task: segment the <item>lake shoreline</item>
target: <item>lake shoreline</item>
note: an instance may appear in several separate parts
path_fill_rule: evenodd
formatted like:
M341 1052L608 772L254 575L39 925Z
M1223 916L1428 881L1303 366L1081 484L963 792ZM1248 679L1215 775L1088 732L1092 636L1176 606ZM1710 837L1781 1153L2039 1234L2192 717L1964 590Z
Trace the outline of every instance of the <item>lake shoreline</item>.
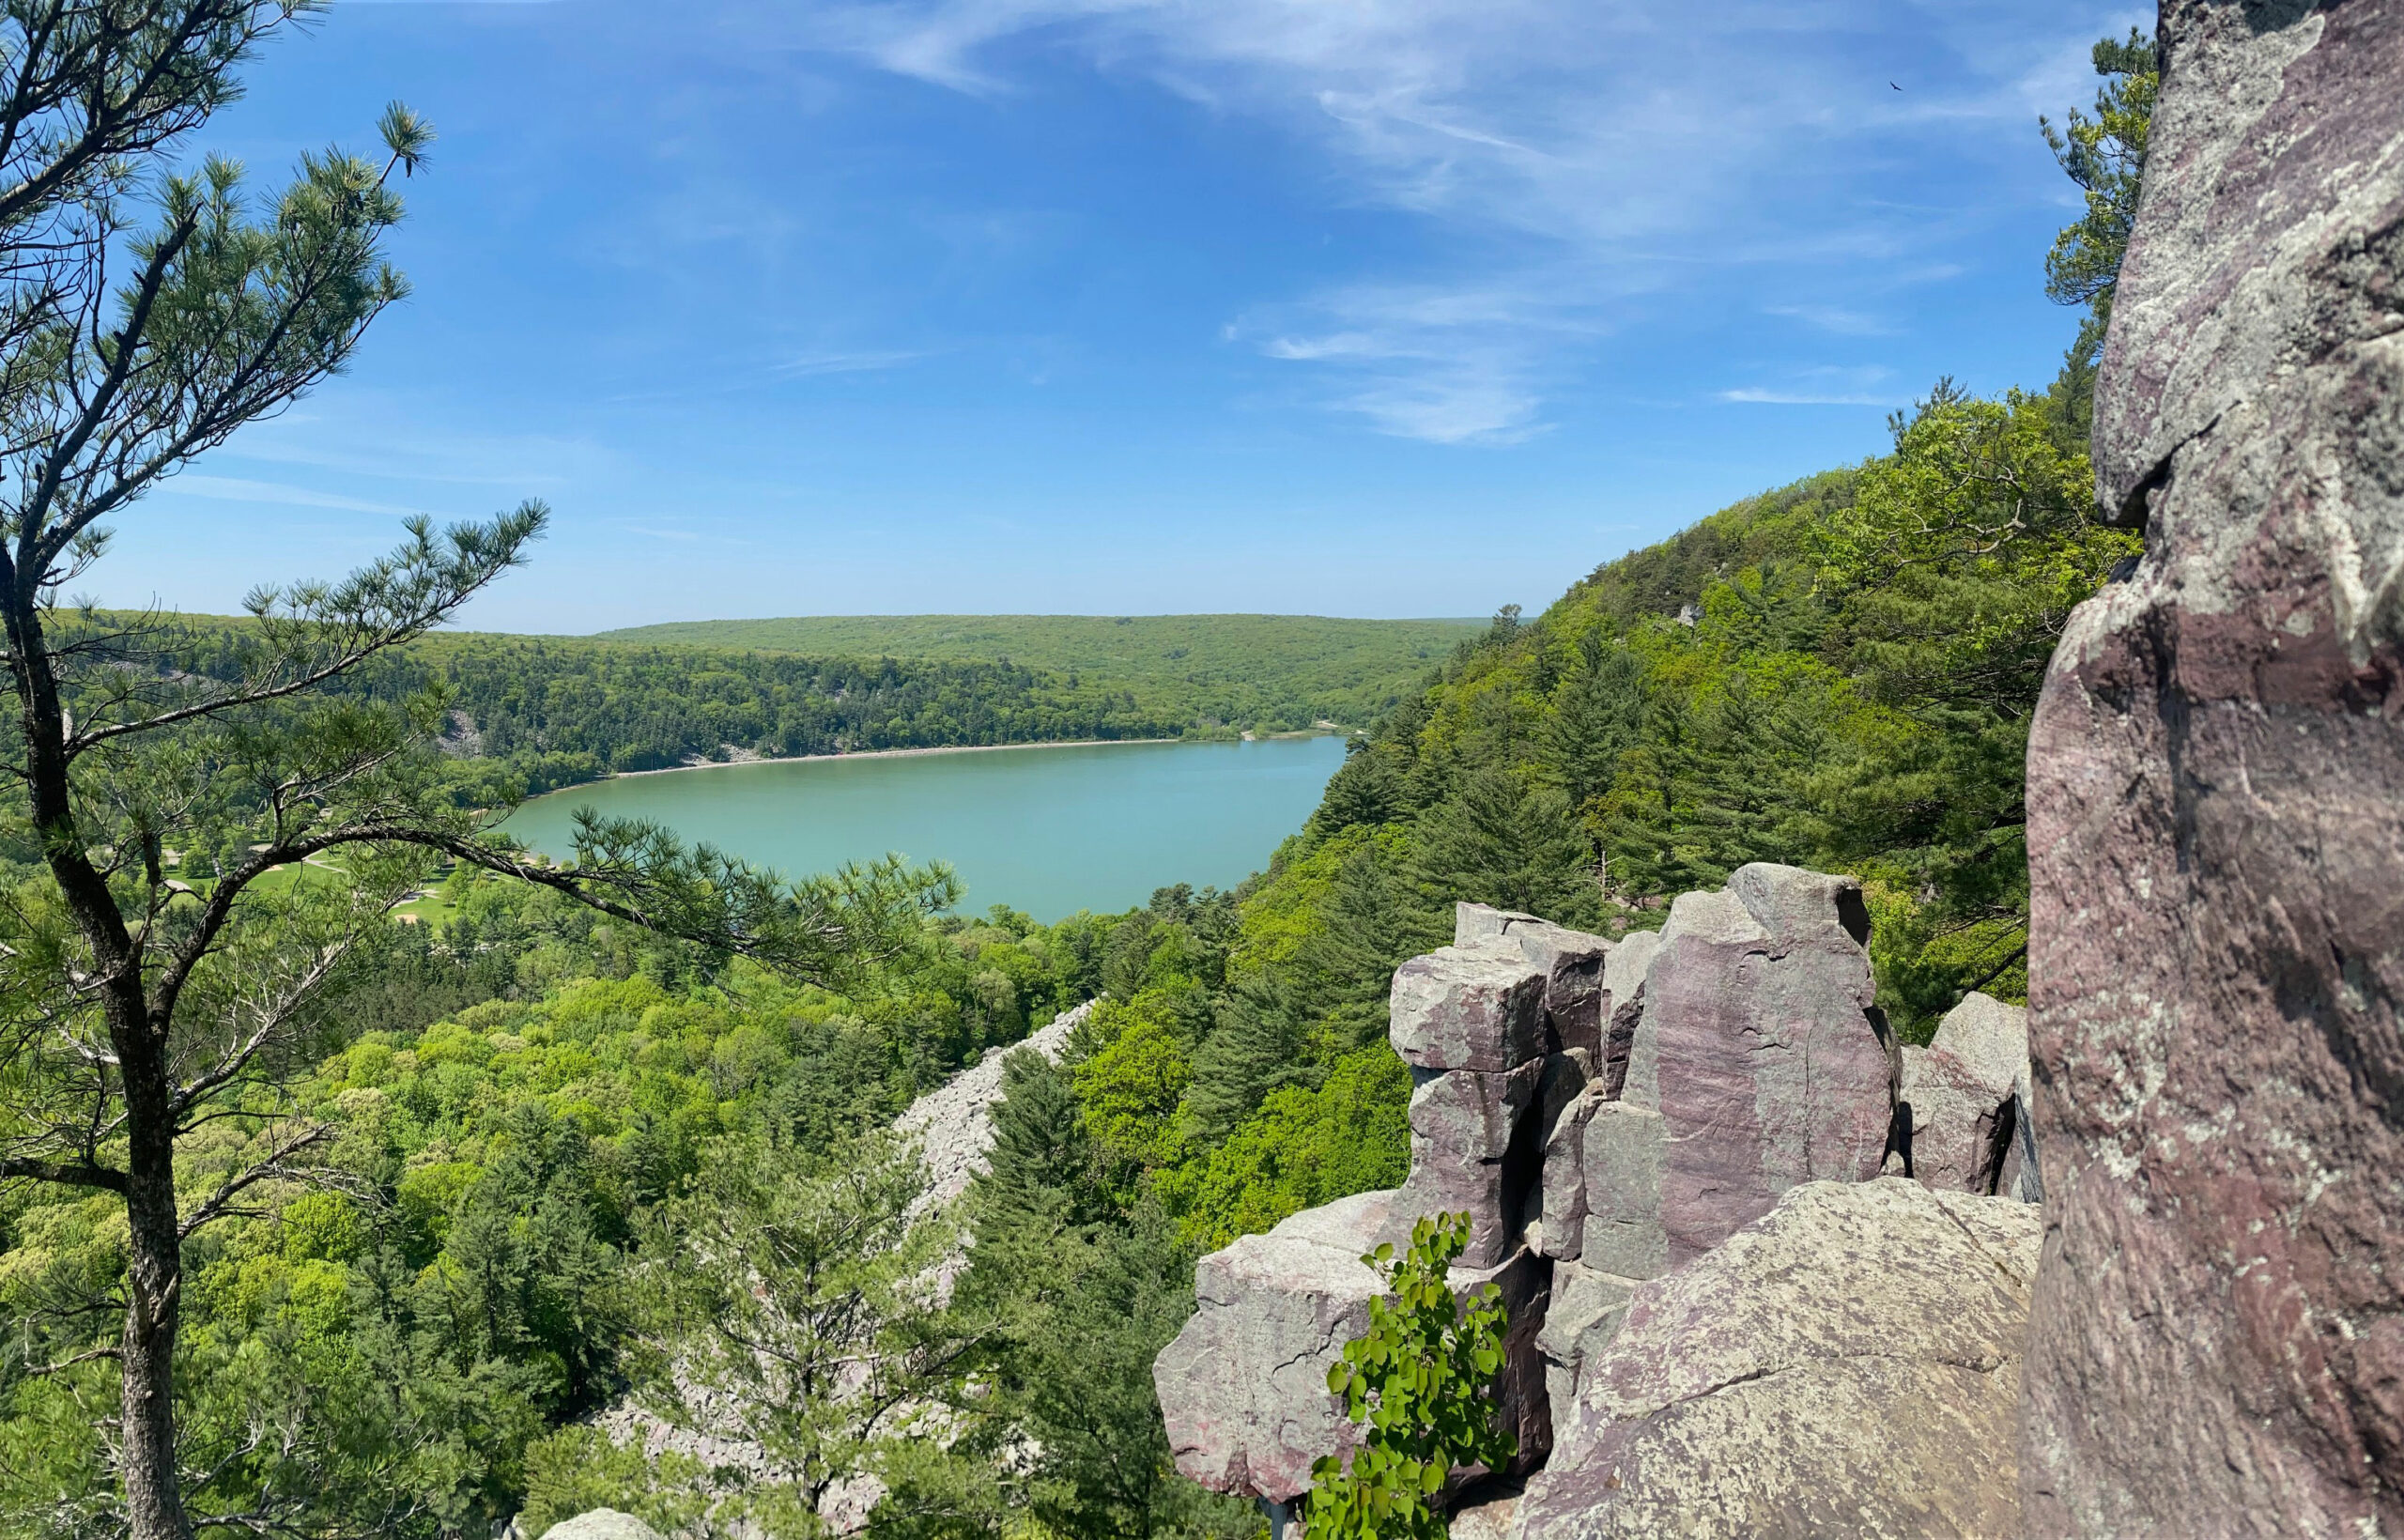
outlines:
M604 779L620 779L760 765L983 752L1009 749L1150 745L1237 740L1204 740L1167 737L1144 739L1055 741L962 746L943 746L793 756L762 756L638 771L616 771Z

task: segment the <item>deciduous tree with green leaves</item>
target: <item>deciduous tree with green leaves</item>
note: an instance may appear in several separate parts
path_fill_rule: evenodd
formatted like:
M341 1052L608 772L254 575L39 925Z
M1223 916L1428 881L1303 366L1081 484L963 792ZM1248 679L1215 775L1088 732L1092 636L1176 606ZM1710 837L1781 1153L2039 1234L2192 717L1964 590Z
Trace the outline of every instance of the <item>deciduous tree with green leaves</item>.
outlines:
M1342 1360L1328 1371L1329 1389L1344 1398L1350 1420L1364 1425L1363 1442L1348 1462L1331 1455L1318 1461L1305 1512L1309 1540L1441 1540L1449 1526L1437 1498L1455 1471L1472 1466L1499 1471L1516 1452L1515 1437L1493 1424L1491 1389L1502 1364L1506 1314L1497 1286L1489 1283L1464 1304L1449 1283L1449 1265L1465 1251L1472 1225L1469 1213L1424 1217L1414 1225L1407 1250L1386 1243L1362 1260L1386 1273L1392 1297L1372 1299L1368 1332L1345 1346Z

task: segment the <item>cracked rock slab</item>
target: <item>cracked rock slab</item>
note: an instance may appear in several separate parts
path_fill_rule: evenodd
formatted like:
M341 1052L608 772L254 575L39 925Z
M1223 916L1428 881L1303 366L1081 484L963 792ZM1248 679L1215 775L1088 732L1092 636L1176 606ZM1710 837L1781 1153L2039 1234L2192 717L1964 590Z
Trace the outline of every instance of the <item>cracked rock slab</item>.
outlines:
M2022 1349L2042 1228L2039 1211L2016 1201L1943 1194L1897 1178L1861 1183L1813 1182L1791 1189L1769 1213L1674 1274L1633 1286L1617 1329L1580 1370L1574 1404L1558 1409L1552 1463L1531 1479L1512 1523L1517 1540L1580 1540L1660 1535L1935 1537L2019 1534L2015 1443Z
M1516 946L1527 959L1547 971L1543 1005L1552 1048L1599 1054L1608 1007L1603 989L1604 970L1613 943L1599 935L1577 932L1530 915L1469 903L1456 904L1456 947Z
M1877 1175L1893 1112L1893 1073L1881 1024L1873 1024L1868 916L1857 880L1758 862L1737 869L1722 892L1690 892L1675 899L1645 976L1641 1014L1632 1040L1622 1102L1658 1111L1666 1124L1658 1213L1672 1267L1683 1265L1769 1210L1781 1194L1803 1181L1864 1179ZM1590 1212L1597 1205L1592 1162L1588 1170Z
M1507 1072L1544 1055L1547 1048L1544 1000L1549 969L1505 941L1487 938L1467 947L1446 947L1404 962L1394 975L1390 997L1389 1038L1400 1056L1415 1070Z

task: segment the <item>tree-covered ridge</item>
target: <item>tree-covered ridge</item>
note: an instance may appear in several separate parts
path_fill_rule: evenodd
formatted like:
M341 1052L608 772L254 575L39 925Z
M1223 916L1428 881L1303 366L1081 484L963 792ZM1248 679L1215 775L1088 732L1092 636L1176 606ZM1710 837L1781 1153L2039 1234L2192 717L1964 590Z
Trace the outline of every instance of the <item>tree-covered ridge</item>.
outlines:
M531 793L621 771L652 770L746 754L775 758L908 748L1164 737L1306 729L1325 720L1362 726L1418 687L1433 667L1476 634L1463 623L1327 621L1289 617L1154 617L1125 622L980 617L963 620L958 656L879 622L829 622L828 648L780 650L743 641L655 645L610 639L438 632L367 662L327 686L339 692L395 701L438 691L450 714L446 747L461 760L497 762ZM256 625L243 618L178 615L142 622L153 668L219 679L238 678L263 646ZM100 612L88 618L97 626L135 624L137 618ZM846 652L831 646L891 641L895 649ZM1133 639L1114 654L1107 633Z
M1428 669L1475 634L1484 622L1454 619L1369 620L1311 616L1225 614L1111 617L1021 615L843 616L674 623L601 633L606 641L754 649L822 655L1009 663L1127 693L1147 709L1191 712L1192 718L1294 731L1322 719L1364 727L1420 685Z

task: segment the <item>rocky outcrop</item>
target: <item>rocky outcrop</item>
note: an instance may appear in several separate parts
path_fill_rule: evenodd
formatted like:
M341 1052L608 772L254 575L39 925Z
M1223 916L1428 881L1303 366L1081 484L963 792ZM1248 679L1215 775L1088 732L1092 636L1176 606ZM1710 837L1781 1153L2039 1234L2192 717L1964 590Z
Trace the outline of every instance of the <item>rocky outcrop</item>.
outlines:
M1940 1194L1899 1178L1855 1184L1813 1182L1790 1189L1768 1214L1672 1275L1634 1286L1615 1332L1583 1365L1573 1403L1562 1409L1551 1467L1530 1477L1510 1523L1522 1540L1597 1540L1617 1536L2009 1536L2019 1532L2012 1446L2020 1388L2020 1356L2042 1229L2038 1211L2015 1201Z
M1092 1001L1060 1014L1015 1045L989 1049L978 1063L953 1075L945 1085L917 1099L894 1123L894 1132L917 1144L920 1162L927 1174L927 1188L917 1203L920 1211L943 1208L957 1200L983 1169L994 1140L990 1109L1003 1097L1003 1064L1013 1053L1033 1052L1056 1064L1076 1027L1092 1012Z
M1903 1046L1900 1098L1910 1112L1909 1173L1925 1184L1948 1191L2035 1199L2023 1186L2035 1182L2032 1133L2025 1112L2029 1078L2026 1010L1974 993L1943 1020L1933 1042L1926 1048Z
M1437 1209L1472 1213L1474 1248L1453 1275L1456 1291L1500 1283L1511 1321L1496 1404L1519 1439L1519 1460L1458 1492L1455 1533L1539 1537L1662 1533L2010 1533L2018 1515L2011 1440L2039 1213L2012 1198L1972 1195L1981 1179L1969 1156L1939 1152L1929 1186L1873 1178L1891 1125L1898 1064L1872 1002L1866 913L1855 882L1780 867L1748 866L1719 892L1681 897L1663 929L1610 945L1520 916L1463 905L1455 943L1396 971L1389 1031L1413 1071L1411 1172L1404 1187L1310 1210L1201 1260L1195 1316L1155 1363L1155 1381L1179 1470L1213 1489L1287 1502L1308 1491L1313 1462L1357 1447L1358 1433L1324 1380L1383 1285L1361 1255ZM1932 1106L1932 1137L1994 1150L1989 1174L2004 1173L2027 1060L2017 1012L1980 996L1947 1019L1937 1045L1911 1061ZM1937 1085L1959 1079L1960 1108L1935 1109ZM1575 1021L1593 1023L1592 1046L1562 1041Z
M550 1527L539 1540L662 1540L657 1532L636 1517L615 1510L604 1508L591 1511Z
M1545 973L1543 1008L1554 1048L1598 1053L1609 1006L1604 980L1605 963L1613 944L1600 936L1576 932L1532 916L1469 903L1456 905L1455 947L1471 947L1497 943L1516 948Z
M1574 1404L1584 1365L1606 1348L1621 1324L1638 1281L1603 1272L1574 1261L1555 1262L1548 1314L1534 1342L1544 1360L1548 1400L1557 1415L1564 1415Z
M1404 1061L1418 1070L1504 1073L1543 1055L1548 1049L1542 1010L1547 973L1514 947L1489 943L1446 947L1406 962L1395 972L1390 997L1390 1040Z
M1154 1379L1174 1457L1184 1475L1214 1490L1287 1502L1309 1490L1314 1461L1357 1447L1357 1431L1325 1380L1346 1343L1366 1332L1368 1301L1383 1292L1383 1278L1362 1258L1406 1220L1392 1191L1360 1194L1293 1216L1265 1235L1245 1237L1202 1259L1196 1270L1197 1313L1154 1364ZM1543 1321L1547 1275L1535 1255L1522 1250L1499 1268L1456 1267L1451 1279L1456 1293L1499 1285L1512 1320L1497 1409L1519 1438L1524 1462L1542 1458L1549 1439L1540 1356L1534 1340Z
M1676 899L1648 967L1621 1100L1662 1116L1658 1211L1670 1267L1691 1260L1765 1211L1792 1185L1820 1179L1860 1180L1877 1174L1893 1114L1893 1083L1882 1018L1872 1017L1874 991L1866 946L1870 926L1857 881L1756 863L1737 870L1720 893L1688 893Z
M2041 1533L2404 1533L2404 6L2390 0L2248 6L2166 0L2160 20L2166 64L2138 219L2120 276L2097 393L2096 471L2104 510L2150 531L2144 561L2073 615L2046 680L2030 743L2031 1021L2048 1232L2030 1336L2023 1462L2029 1529Z

